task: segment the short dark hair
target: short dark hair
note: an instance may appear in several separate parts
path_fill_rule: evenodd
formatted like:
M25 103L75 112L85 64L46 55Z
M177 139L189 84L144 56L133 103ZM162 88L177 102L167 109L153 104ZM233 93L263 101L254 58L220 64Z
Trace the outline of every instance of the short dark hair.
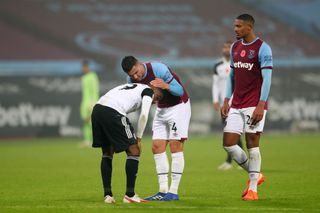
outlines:
M254 25L255 21L253 17L254 16L252 16L249 14L243 14L239 15L236 19L242 20L250 23L253 25Z
M122 60L121 64L123 71L125 71L127 74L132 68L138 61L134 56L125 56Z

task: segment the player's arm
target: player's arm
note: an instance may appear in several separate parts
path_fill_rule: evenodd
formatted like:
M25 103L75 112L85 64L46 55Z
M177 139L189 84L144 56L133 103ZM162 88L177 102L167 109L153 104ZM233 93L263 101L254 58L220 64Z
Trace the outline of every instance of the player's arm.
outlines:
M252 115L252 125L258 124L257 123L261 120L262 120L264 113L264 107L269 95L270 90L271 86L272 68L273 67L272 54L271 48L265 43L263 43L259 51L259 61L260 61L262 80L263 78L260 94L260 99L258 104L255 110Z
M150 82L151 84L152 85L158 88L164 89L169 91L172 95L178 96L182 96L184 93L183 87L176 81L166 65L165 65L161 63L152 63L153 68L156 79Z
M152 89L148 88L147 88L143 90L142 95L142 101L141 110L139 118L137 127L137 131L136 135L138 139L138 141L140 141L143 135L148 119L148 117L151 105L152 105L153 93Z

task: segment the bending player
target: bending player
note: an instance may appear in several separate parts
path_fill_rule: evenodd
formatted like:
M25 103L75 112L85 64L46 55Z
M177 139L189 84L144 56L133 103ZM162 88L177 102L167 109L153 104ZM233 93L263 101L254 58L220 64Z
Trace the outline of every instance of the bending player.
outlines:
M102 147L101 173L104 190L105 203L115 203L111 187L112 165L113 154L126 151L127 157L125 168L127 177L126 192L123 201L124 203L145 202L135 194L135 183L138 170L140 151L140 143L148 118L150 107L153 101L156 102L161 99L163 95L160 89L155 88L151 89L149 86L141 84L125 84L114 88L108 92L98 100L97 104L94 106L91 118L92 119L93 141L93 147ZM129 120L126 116L129 113L137 110L141 108L140 116L138 122L137 133L136 136Z

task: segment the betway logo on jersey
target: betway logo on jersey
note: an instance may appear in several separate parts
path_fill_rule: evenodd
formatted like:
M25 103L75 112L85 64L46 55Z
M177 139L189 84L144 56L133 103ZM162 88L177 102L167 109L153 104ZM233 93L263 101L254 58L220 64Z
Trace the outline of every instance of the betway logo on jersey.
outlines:
M249 70L249 71L253 68L254 64L252 63L243 63L240 61L236 62L234 64L235 69L236 68L245 68Z

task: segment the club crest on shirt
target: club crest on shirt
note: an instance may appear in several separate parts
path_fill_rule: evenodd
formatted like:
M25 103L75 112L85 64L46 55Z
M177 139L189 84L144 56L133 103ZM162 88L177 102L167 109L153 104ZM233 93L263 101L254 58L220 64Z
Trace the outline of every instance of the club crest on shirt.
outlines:
M255 50L249 50L248 59L253 59L255 55Z
M240 54L241 57L244 57L246 55L246 51L244 50L242 50Z

